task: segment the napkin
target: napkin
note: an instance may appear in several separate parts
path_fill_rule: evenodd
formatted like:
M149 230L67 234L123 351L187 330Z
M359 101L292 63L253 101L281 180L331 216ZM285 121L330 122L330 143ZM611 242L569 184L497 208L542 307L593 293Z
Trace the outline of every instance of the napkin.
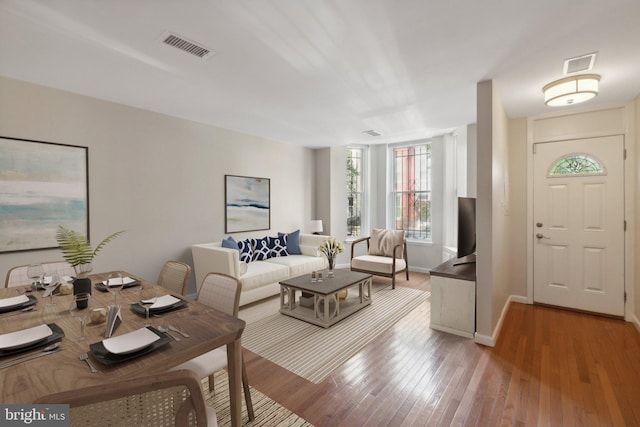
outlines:
M122 321L120 305L109 305L108 312L106 324L105 337L110 338Z
M19 305L25 303L29 301L29 299L25 294L14 297L0 299L0 308L11 307Z

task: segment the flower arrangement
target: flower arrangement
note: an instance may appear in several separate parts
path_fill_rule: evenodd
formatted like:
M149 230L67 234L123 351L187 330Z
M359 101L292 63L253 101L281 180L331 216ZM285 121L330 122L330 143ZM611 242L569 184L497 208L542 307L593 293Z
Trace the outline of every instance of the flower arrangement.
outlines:
M318 250L326 257L329 263L329 270L333 270L335 258L338 254L344 252L344 247L342 243L333 237L329 237L323 241Z

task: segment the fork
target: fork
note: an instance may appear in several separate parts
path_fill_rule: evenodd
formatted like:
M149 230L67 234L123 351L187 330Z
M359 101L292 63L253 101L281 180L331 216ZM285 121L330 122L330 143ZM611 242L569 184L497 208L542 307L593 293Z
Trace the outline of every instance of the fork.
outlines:
M168 328L172 331L176 332L182 335L183 337L188 338L190 337L190 335L180 330L174 326L172 325L168 325Z
M80 360L81 360L86 362L90 368L92 373L96 373L99 372L91 362L89 359L88 355L87 353L83 353L79 355Z

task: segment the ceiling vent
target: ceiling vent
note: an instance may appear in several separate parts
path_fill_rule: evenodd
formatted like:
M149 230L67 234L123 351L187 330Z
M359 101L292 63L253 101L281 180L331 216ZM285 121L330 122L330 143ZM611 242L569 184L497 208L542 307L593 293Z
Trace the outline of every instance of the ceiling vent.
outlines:
M590 54L584 55L577 57L564 60L563 74L566 75L574 73L588 71L592 69L595 63L596 53L592 53Z
M374 130L369 130L361 132L363 133L373 137L381 136L382 135L381 133Z
M203 46L193 41L187 39L181 36L171 32L165 32L162 36L161 40L164 43L196 56L202 59L206 59L211 56L216 52Z

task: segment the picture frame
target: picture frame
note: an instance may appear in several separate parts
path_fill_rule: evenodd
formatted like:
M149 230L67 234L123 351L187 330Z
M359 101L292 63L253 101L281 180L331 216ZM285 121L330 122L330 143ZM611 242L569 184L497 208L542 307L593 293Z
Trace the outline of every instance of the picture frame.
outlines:
M225 175L225 233L243 232L248 231L266 230L270 229L270 178L264 178L230 175Z
M89 237L88 147L34 140L0 136L0 217L0 253L48 249L57 248L56 234L59 224Z

